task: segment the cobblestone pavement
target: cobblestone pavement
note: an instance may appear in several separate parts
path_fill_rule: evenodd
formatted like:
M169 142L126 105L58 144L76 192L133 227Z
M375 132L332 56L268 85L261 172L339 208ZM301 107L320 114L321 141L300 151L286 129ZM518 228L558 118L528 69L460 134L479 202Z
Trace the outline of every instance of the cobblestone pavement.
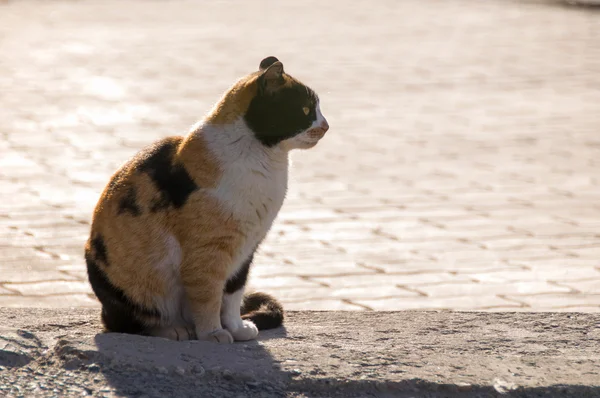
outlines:
M280 296L288 309L362 309L559 310L600 311L600 10L549 1L371 1L233 2L93 0L87 1L0 1L0 306L97 306L87 282L82 255L93 207L110 174L139 148L163 136L184 133L237 77L254 70L264 55L278 55L288 71L317 89L332 130L314 150L296 153L289 197L253 269L252 286Z

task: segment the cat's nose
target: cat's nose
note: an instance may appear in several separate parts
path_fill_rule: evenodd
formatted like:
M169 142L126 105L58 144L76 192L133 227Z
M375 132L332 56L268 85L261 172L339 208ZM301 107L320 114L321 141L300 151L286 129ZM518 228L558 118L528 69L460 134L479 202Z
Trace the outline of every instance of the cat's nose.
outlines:
M322 128L324 133L328 131L329 127L329 125L327 121L325 120L323 120L320 126L321 130Z

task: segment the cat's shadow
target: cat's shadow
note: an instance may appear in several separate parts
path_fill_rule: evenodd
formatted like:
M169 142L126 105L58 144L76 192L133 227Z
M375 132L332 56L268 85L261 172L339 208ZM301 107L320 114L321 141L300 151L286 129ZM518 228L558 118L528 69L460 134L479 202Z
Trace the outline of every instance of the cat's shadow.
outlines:
M285 339L288 334L284 326L276 329L261 331L257 340L227 344L221 344L199 341L173 341L160 338L114 333L102 333L95 336L94 341L104 362L97 370L101 372L116 395L130 397L153 396L168 397L213 397L245 395L268 396L276 393L278 384L283 386L290 377L288 373L283 371L266 346L261 342L276 339ZM268 388L264 382L268 380Z

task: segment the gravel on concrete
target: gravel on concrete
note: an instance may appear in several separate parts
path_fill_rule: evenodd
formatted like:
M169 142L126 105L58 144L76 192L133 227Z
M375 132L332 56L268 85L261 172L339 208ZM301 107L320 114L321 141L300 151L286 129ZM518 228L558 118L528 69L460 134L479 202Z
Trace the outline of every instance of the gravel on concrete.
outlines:
M489 397L500 396L531 397L600 397L600 315L575 313L388 312L289 312L285 328L262 332L259 341L222 345L198 341L174 342L158 338L102 333L96 309L36 309L0 308L0 396L47 397L53 396L202 397Z

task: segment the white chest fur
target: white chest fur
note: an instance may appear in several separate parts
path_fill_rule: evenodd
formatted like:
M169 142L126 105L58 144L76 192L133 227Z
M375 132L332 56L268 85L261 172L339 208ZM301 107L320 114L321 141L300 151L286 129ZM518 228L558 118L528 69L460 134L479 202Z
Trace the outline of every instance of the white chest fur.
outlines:
M204 126L203 130L210 150L217 156L223 171L218 186L210 191L222 204L225 211L230 213L240 224L241 229L246 237L231 265L230 274L236 272L244 261L248 258L269 231L284 201L287 189L288 175L288 154L279 150L272 150L263 146L247 129L243 120L234 124L223 127Z

